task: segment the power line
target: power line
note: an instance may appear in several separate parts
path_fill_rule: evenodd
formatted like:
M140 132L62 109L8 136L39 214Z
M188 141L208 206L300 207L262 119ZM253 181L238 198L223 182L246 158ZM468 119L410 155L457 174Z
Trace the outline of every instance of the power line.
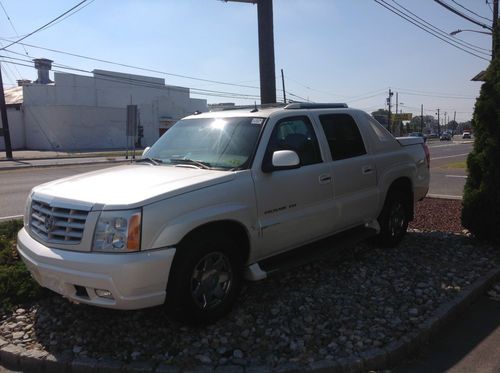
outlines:
M470 13L475 15L481 18L490 22L492 22L492 20L482 16L475 12L465 7L456 1L454 0L450 0L454 3L463 9L469 12Z
M260 87L239 84L213 80L178 74L163 71L131 65L112 61L68 52L63 51L49 48L42 47L30 44L24 43L18 43L27 46L34 48L53 52L89 60L123 67L130 68L142 71L150 72L180 78L193 80L211 83L223 85L233 86L245 88L260 89ZM8 52L16 54L17 53L9 50ZM0 38L2 40L7 40L3 38Z
M19 37L19 34L16 29L6 9L1 1L0 0L0 5L3 11L11 26L16 35L16 37ZM28 52L25 46L22 46L26 54L27 56L28 54Z
M465 19L466 19L471 22L482 27L491 31L492 29L491 27L484 24L466 15L452 7L441 0L433 0L436 2L447 9Z
M434 32L419 24L415 22L408 16L402 12L388 4L382 0L373 0L378 4L400 17L416 26L422 30L447 43L455 47L456 48L461 50L476 57L484 60L489 62L489 59L483 57L478 55L451 42L438 35Z
M9 47L20 42L21 41L34 34L42 30L48 26L72 11L77 8L84 3L88 1L89 0L82 0L82 1L67 11L63 13L49 22L33 31L17 40L11 43L4 47L0 48L0 50L4 50Z
M450 38L450 36L448 32L441 29L428 22L400 4L394 0L391 0L401 8L407 12L414 16L425 24L429 26L435 31L446 38L465 47L466 48L470 48L478 52L478 53L482 53L489 56L492 50L483 48L462 40L456 37L454 39ZM481 52L481 50L489 52L487 53Z
M174 91L185 92L188 90L193 94L220 97L253 100L259 99L261 96L230 92L208 90L197 88L192 88L188 87L184 88L173 86L168 86L161 83L150 82L130 77L123 77L99 72L94 74L93 78L99 80L125 84L136 86L152 88L166 88ZM30 61L15 58L6 56L0 56L0 57L5 58L14 59L25 63L2 60L4 63L27 67L34 68ZM53 66L58 67L61 69L82 72L92 74L92 72L86 70L64 66L64 65L53 64ZM55 72L66 73L63 71L53 69L51 70Z

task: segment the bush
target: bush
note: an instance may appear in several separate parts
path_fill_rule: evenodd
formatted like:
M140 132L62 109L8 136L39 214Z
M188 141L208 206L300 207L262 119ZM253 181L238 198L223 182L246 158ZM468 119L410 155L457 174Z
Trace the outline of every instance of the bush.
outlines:
M17 305L27 303L45 296L48 293L36 283L31 277L29 272L20 258L15 248L15 243L17 232L22 228L22 221L9 221L0 224L0 311L8 311Z
M488 68L481 90L480 95L476 102L472 123L475 137L473 151L468 155L467 164L469 173L464 190L462 216L462 223L473 235L482 240L486 240L496 243L500 243L500 235L498 231L500 224L500 194L499 190L500 182L500 59L499 52Z

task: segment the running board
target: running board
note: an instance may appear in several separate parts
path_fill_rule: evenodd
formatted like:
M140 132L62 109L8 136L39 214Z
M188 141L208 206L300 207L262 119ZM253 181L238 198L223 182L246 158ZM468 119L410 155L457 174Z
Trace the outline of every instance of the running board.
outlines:
M375 236L379 231L379 225L366 224L345 231L321 240L274 256L253 264L247 267L244 275L247 280L254 281L261 280L278 271L287 270L336 254L353 247L366 239Z

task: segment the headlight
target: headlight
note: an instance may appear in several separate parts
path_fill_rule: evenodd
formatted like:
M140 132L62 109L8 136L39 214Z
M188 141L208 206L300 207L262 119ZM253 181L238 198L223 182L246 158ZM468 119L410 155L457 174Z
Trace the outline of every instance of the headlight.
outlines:
M23 221L25 229L26 228L28 227L30 222L31 208L31 204L33 193L33 191L31 191L27 199L24 214L24 219L23 217L24 223Z
M120 211L102 211L98 220L94 235L92 248L94 251L109 252L134 252L140 250L142 215L142 210L124 210Z

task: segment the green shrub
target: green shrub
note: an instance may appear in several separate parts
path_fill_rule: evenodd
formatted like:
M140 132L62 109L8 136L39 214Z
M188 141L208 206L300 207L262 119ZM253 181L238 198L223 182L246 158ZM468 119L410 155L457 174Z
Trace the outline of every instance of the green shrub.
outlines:
M474 142L474 147L467 160L469 173L464 190L462 216L462 224L475 236L480 239L500 244L500 235L498 229L500 225L500 94L500 48L499 52L488 68L481 90L480 95L476 102L473 118Z
M15 248L16 237L17 233L22 226L22 221L9 221L0 224L0 311L8 311L17 305L27 303L45 296L48 293L36 283L31 277L29 272L20 258Z

